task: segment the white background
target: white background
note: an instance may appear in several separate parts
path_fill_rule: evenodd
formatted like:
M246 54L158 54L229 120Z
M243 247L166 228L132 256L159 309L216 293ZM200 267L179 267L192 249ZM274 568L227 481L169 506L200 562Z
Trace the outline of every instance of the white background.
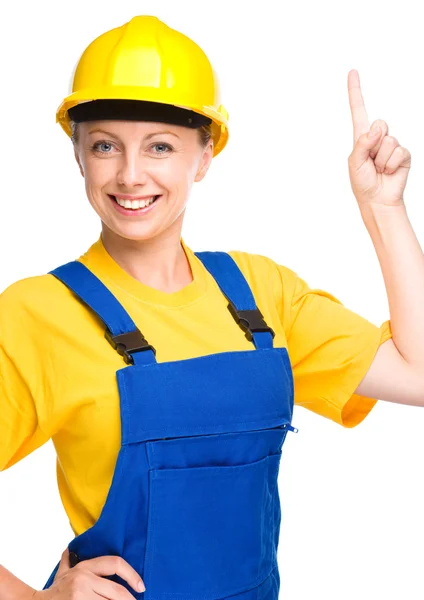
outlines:
M68 92L70 77L82 51L97 36L139 14L152 14L194 39L206 51L220 78L223 102L230 115L231 138L225 150L214 161L206 179L193 188L182 236L192 249L237 249L264 254L294 270L312 286L330 291L348 307L378 325L389 317L387 297L378 261L349 184L347 162L353 140L347 90L347 72L358 68L370 120L381 118L388 122L391 133L412 152L412 166L405 196L409 217L422 246L424 242L423 196L424 134L422 70L424 47L419 3L414 1L358 0L350 3L333 0L287 2L185 1L127 1L119 3L74 0L71 4L16 2L2 4L1 73L2 194L0 220L0 290L21 278L42 273L79 256L97 239L101 225L88 203L67 136L55 122L55 109ZM424 528L422 472L424 409L380 402L361 425L350 431L297 406L293 421L300 431L287 437L280 474L280 489L283 517L280 546L281 599L325 598L329 600L423 599L424 587L422 576ZM56 489L54 448L50 442L17 465L0 474L0 562L32 586L41 589L72 535Z

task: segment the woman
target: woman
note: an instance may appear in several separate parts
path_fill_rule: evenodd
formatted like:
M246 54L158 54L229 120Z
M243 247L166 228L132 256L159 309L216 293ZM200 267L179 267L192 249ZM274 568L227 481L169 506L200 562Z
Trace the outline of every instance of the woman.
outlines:
M101 35L87 48L78 65L71 94L58 109L57 119L71 138L89 201L103 223L101 236L80 258L43 275L16 282L0 295L0 391L4 408L0 440L0 469L7 469L52 437L58 454L58 481L63 503L75 535L41 592L31 589L2 567L0 581L13 597L45 599L86 598L207 599L230 598L272 600L278 598L279 576L276 555L281 517L277 481L282 448L290 425L294 401L349 428L361 423L378 399L408 404L424 405L424 282L424 259L405 212L403 197L411 156L389 133L385 122L377 122L369 129L356 71L349 73L349 90L354 128L354 146L349 162L352 187L381 263L392 317L379 328L344 307L332 294L310 288L294 272L266 257L239 251L194 253L181 238L184 213L192 184L204 178L213 157L223 150L228 138L226 109L220 104L217 80L208 59L195 43L152 17L136 17L127 24Z

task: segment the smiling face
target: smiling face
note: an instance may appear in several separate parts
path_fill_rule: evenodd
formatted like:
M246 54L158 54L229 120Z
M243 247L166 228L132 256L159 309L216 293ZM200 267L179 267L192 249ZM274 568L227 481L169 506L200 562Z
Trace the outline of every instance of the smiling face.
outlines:
M85 182L86 193L90 203L102 221L103 230L129 240L140 241L155 240L175 235L179 241L185 209L193 182L202 180L210 165L213 154L213 141L202 144L198 129L156 122L109 120L78 123L74 145L75 155Z

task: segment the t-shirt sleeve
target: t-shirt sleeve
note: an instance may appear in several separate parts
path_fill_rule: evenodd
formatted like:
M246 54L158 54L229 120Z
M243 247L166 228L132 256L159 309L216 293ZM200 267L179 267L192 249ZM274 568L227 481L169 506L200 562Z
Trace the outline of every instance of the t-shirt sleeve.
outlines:
M15 292L16 287L11 287L0 295L0 471L12 466L49 440L50 436L41 430L38 412L38 406L42 401L42 373L40 369L40 358L37 354L37 349L31 342L30 336L25 336L25 311L20 311Z
M379 346L392 336L389 319L378 326L344 306L337 298L330 293L320 289L312 289L306 282L290 269L279 266L280 272L285 288L284 318L288 349L293 372L294 383L295 403L346 427L354 427L366 417L377 402L377 398L369 398L354 393L369 369Z

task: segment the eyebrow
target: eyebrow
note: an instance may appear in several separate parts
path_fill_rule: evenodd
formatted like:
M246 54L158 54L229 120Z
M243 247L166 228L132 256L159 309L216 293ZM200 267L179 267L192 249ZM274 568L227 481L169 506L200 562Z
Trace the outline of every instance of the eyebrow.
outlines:
M151 133L145 136L144 140L148 140L157 135L169 134L173 135L178 138L180 137L175 133L171 131L167 130L162 130L164 131L159 131ZM87 132L90 134L98 133L102 133L108 135L117 139L119 139L119 137L111 132L110 132L98 128Z

